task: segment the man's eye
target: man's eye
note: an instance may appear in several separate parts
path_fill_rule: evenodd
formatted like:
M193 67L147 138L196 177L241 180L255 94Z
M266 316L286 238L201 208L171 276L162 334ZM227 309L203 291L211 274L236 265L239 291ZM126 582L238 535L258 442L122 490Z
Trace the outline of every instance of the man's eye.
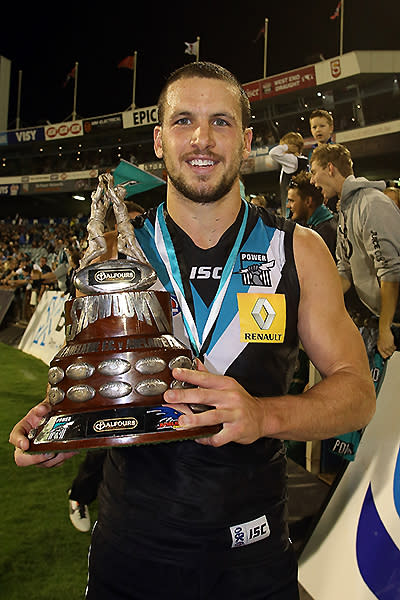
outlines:
M214 120L214 124L218 126L228 126L229 124L225 119L221 118L217 118Z
M189 118L185 117L183 117L176 120L175 124L180 125L186 125L190 123L190 122Z

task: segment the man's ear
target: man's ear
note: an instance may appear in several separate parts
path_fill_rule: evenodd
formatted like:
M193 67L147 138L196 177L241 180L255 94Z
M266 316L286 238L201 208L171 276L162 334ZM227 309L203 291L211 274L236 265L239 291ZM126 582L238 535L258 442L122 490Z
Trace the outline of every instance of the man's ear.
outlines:
M251 149L251 145L253 136L253 132L252 128L249 127L244 130L244 143L243 158L246 159L250 155Z
M309 208L313 205L313 200L312 196L307 196L305 200L305 203L308 209Z
M328 166L328 169L329 175L334 176L335 174L335 169L336 169L333 163L329 162L327 166Z
M154 129L153 135L154 143L154 151L158 159L159 158L163 158L162 141L162 132L161 134L162 129L160 125L156 125Z

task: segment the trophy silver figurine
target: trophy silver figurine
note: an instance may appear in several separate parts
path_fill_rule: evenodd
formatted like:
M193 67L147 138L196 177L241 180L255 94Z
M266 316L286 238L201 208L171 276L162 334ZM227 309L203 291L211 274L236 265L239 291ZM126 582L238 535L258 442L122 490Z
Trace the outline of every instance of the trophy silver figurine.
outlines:
M209 435L219 430L218 426L184 429L179 426L178 419L185 409L178 410L163 403L163 394L170 387L184 386L172 377L173 367L193 368L192 352L172 335L171 297L168 292L149 290L158 277L137 243L124 200L126 193L124 185L113 186L113 177L109 173L99 176L98 186L92 194L91 214L88 224L88 246L74 280L78 297L66 302L66 344L51 361L48 376L47 398L53 409L38 427L29 433L30 452L67 451L75 449L128 445L186 439ZM114 259L103 262L93 262L106 252L107 246L104 234L105 215L109 206L113 207L118 233L117 243L118 251L128 257L123 260ZM194 412L204 407L191 406Z

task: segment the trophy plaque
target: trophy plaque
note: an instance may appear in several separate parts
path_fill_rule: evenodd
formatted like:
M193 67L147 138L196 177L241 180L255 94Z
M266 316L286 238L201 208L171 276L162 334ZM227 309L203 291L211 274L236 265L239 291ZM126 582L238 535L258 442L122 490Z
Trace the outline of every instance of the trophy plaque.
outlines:
M163 402L163 394L168 389L187 385L174 379L171 372L174 367L194 368L191 350L173 336L170 296L168 292L149 290L158 277L137 244L124 201L126 192L123 185L113 186L113 176L105 174L100 176L97 188L92 194L91 215L88 224L88 245L73 282L80 295L65 302L66 344L51 361L48 376L47 400L53 408L37 428L29 432L30 445L29 452L65 451L94 448L174 441L212 435L220 430L220 425L192 428L179 427L178 420L180 415L189 411L197 412L214 408L200 405L169 406ZM111 204L115 214L118 233L118 249L127 259L114 259L98 262L92 262L105 253L104 222L106 211Z

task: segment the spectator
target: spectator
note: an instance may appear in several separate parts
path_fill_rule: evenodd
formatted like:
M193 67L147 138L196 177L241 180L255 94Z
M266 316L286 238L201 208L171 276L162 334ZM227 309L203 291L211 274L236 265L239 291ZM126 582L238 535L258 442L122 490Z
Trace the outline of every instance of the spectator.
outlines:
M334 121L332 115L326 110L319 109L311 112L310 118L309 119L311 134L315 141L310 152L309 158L310 160L312 152L315 148L321 145L331 143L333 142L332 138L334 127Z
M309 160L310 160L313 150L321 145L333 143L332 137L334 128L334 121L332 116L328 111L321 109L312 111L309 120L311 133L315 141L315 142L310 151L309 156ZM324 202L333 213L337 213L338 208L337 204L339 198L335 195L330 198L325 196Z
M399 291L400 271L400 215L395 204L384 195L385 182L369 181L363 177L355 178L353 172L353 165L350 153L344 146L338 144L320 145L314 151L311 158L312 182L323 190L327 196L340 195L340 204L337 255L338 259L338 267L344 293L349 289L352 281L360 299L375 316L374 326L377 336L376 346L381 356L386 359L392 355L396 348L395 334L397 338L398 329L392 330L393 322L400 323Z
M302 135L296 132L289 132L282 137L279 144L269 151L269 155L281 166L280 177L281 204L282 216L290 216L286 209L288 185L292 176L304 170L308 170L308 159L302 153L304 146L304 141Z
M292 214L292 219L316 231L323 238L335 260L337 229L337 220L332 213L323 203L324 198L319 188L311 183L311 174L302 172L292 178L289 184L288 195L288 207Z
M32 244L30 252L31 259L33 263L39 263L39 259L43 256L47 256L47 251L43 244L42 240L38 241L37 239L32 240Z

